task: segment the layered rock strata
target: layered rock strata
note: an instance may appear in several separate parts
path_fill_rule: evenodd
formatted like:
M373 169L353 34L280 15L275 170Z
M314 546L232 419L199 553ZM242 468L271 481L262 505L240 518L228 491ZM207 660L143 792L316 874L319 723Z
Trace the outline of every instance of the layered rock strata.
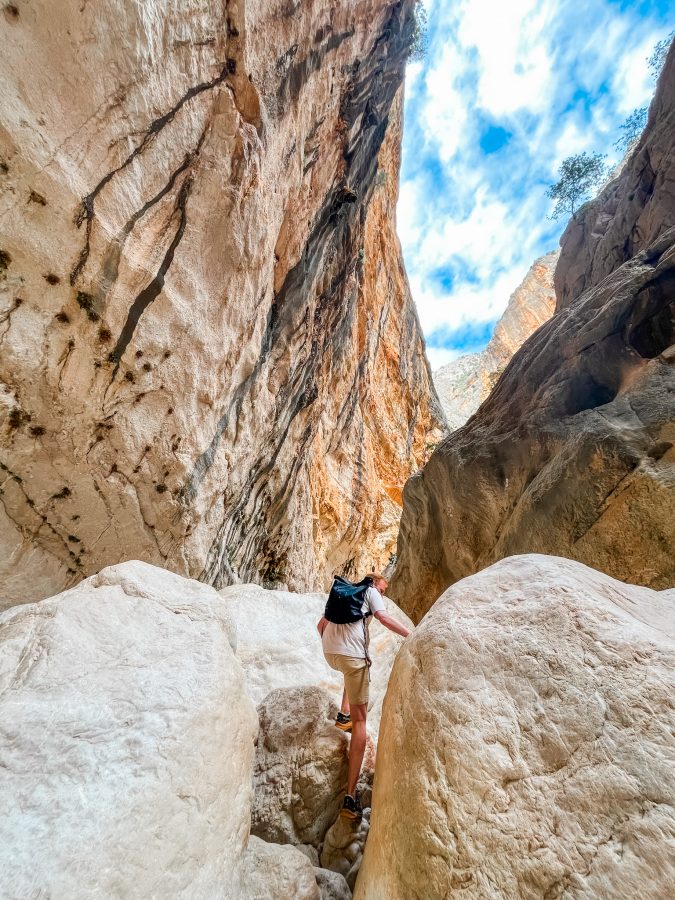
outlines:
M671 50L652 105L647 130L616 180L580 213L581 221L596 221L604 236L603 252L589 233L584 257L575 251L578 229L574 222L563 237L555 284L561 292L558 312L530 338L514 356L497 385L475 416L440 445L422 472L406 483L397 568L390 592L413 619L419 619L448 585L507 555L531 551L561 555L592 565L620 579L661 589L675 584L675 235L672 185L675 178L675 50ZM653 193L634 191L636 171L648 158L653 169ZM593 259L582 281L568 269L570 257ZM635 219L641 240L621 229ZM635 202L640 196L643 213L636 214Z
M318 3L200 1L188 8L161 0L146 3L108 0L73 6L43 2L8 8L0 19L4 52L0 70L4 129L0 135L1 431L0 575L5 605L44 597L111 563L135 556L219 586L242 579L307 589L324 587L329 573L383 567L392 552L404 479L424 458L438 420L422 340L394 233L403 68L412 27L412 0Z
M673 737L675 722L675 590L661 593L621 583L575 562L539 556L509 558L451 587L434 606L397 657L384 707L370 832L354 895L357 900L393 900L497 897L530 900L568 896L577 898L634 897L657 900L670 896L675 878L675 776Z
M21 605L0 615L0 864L3 897L177 897L247 897L240 861L249 835L254 744L258 724L253 703L246 694L244 675L233 653L234 631L222 600L214 589L138 561L108 568L69 591L38 604Z
M433 379L450 431L456 430L464 424L488 396L512 357L530 335L552 316L556 304L553 277L559 254L556 250L541 257L534 262L523 280L510 297L505 311L495 327L493 335L485 349L479 353L465 354L433 373Z

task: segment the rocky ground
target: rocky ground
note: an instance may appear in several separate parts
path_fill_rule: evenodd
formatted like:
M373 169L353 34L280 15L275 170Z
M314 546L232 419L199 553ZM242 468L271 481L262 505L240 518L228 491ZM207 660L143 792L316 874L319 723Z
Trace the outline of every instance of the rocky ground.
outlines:
M316 625L325 604L325 595L295 595L248 585L217 592L212 588L139 561L108 568L67 592L37 604L23 604L0 615L0 793L3 798L0 837L3 898L20 898L37 893L57 897L218 897L248 900L351 897L368 832L370 799L383 696L400 639L373 621L371 651L374 657L368 744L359 790L367 812L359 825L338 818L346 781L348 736L333 725L342 687L323 659ZM406 617L389 601L389 610L404 622Z
M675 761L671 731L675 726L675 593L625 585L573 561L525 555L504 561L450 588L393 660L401 641L374 622L374 710L392 673L380 718L373 714L360 790L367 811L360 825L340 819L349 737L334 727L340 688L327 677L314 624L320 599L243 586L223 592L138 561L110 567L63 594L0 614L0 796L0 859L3 897L204 897L261 900L379 898L512 897L638 897L665 900L675 875L675 862L666 849L675 838ZM300 658L286 662L291 634L298 634Z

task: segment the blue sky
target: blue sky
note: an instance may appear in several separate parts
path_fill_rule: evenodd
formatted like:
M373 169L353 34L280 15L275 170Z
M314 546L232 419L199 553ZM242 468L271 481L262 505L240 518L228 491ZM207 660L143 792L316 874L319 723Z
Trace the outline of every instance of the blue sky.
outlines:
M429 46L425 60L408 64L400 198L397 213L397 225L412 289L434 369L463 353L483 348L512 293L535 258L556 247L565 222L547 219L552 206L545 194L565 157L583 151L608 153L608 164L618 161L613 145L621 135L620 126L634 109L647 104L655 89L645 61L656 44L674 28L671 2L588 0L582 4L568 0L426 0Z

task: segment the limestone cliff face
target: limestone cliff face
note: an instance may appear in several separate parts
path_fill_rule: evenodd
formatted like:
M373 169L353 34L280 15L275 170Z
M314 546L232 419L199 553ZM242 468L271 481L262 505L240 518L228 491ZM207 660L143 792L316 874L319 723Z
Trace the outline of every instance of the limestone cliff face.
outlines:
M553 287L553 277L559 254L556 250L535 260L522 282L513 293L487 347L480 353L464 355L436 371L432 377L450 430L455 430L465 423L487 397L514 354L529 336L553 314L555 307L555 293Z
M399 561L390 593L413 619L420 617L448 585L505 556L527 552L542 552L576 559L622 580L658 588L675 585L675 235L672 186L675 181L675 48L669 56L651 108L647 131L619 176L581 214L582 221L608 224L604 240L598 243L599 223L579 246L579 228L573 222L563 237L556 279L559 311L517 351L497 385L475 416L440 445L422 472L407 481L399 544ZM653 192L643 196L643 213L635 209L635 173L648 158L653 168ZM641 239L621 232L620 223L649 221L638 229ZM588 259L588 269L575 275L570 267L572 260Z
M0 132L1 434L0 579L6 604L37 599L123 558L140 558L220 586L242 578L309 588L321 585L332 569L384 564L390 553L404 479L423 458L437 422L428 368L393 229L400 122L400 89L411 28L412 2L214 2L104 0L95 4L34 3L6 9L1 17L3 128Z

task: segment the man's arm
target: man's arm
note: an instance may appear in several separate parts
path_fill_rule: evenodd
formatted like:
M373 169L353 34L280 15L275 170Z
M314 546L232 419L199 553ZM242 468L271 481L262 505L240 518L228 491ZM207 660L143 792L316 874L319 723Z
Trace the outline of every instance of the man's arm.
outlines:
M323 615L317 624L317 629L321 637L325 628L329 621Z
M374 613L374 615L380 623L393 632L405 637L406 637L412 632L408 628L384 611L378 611Z

